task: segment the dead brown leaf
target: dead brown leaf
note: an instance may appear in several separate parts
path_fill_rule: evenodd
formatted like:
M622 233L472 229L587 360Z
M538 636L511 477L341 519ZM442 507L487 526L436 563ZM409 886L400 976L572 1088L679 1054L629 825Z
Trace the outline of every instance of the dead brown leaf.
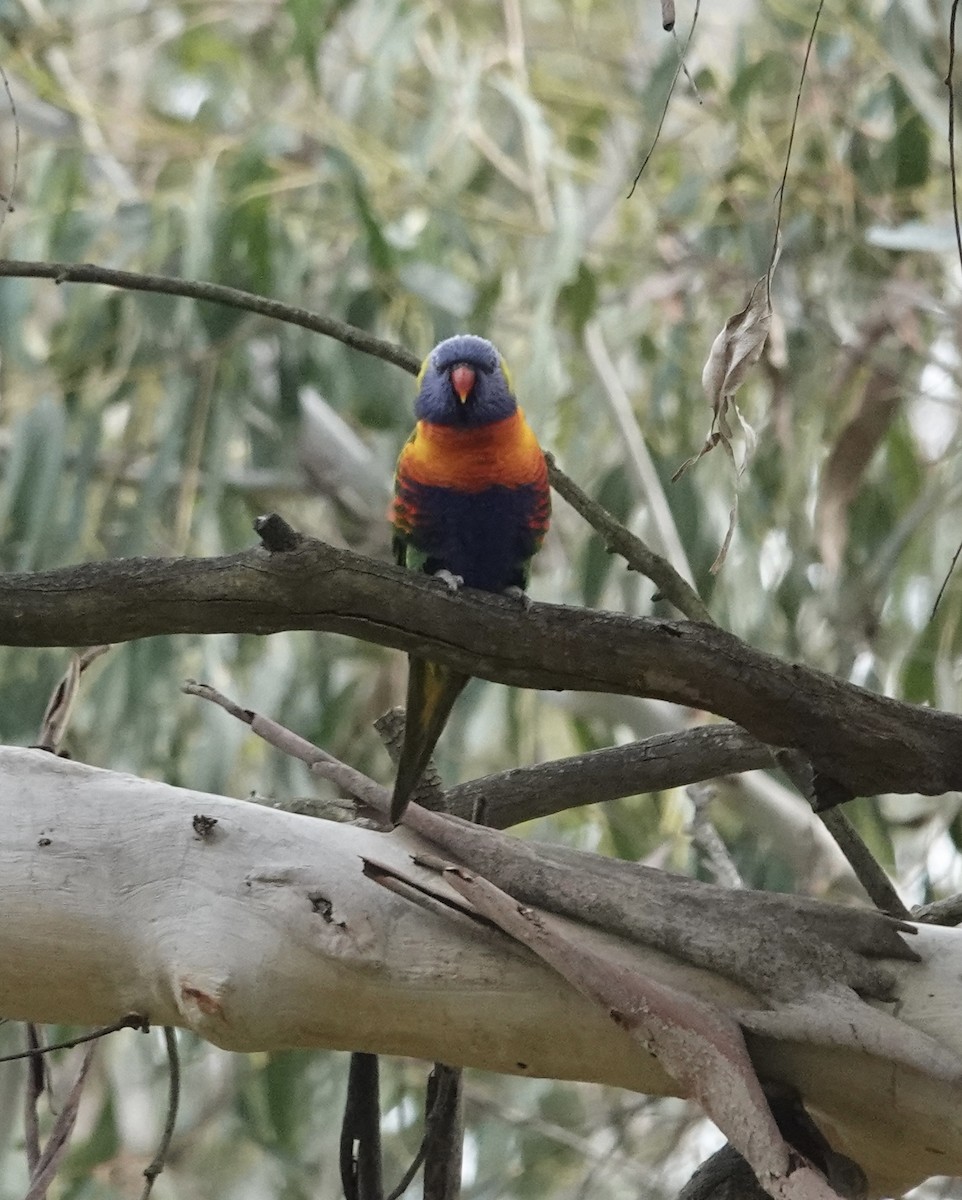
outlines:
M772 324L771 283L781 248L774 254L767 273L757 280L743 309L729 318L714 340L702 373L702 384L713 412L710 431L701 450L684 462L672 476L673 483L719 444L723 446L732 464L735 483L727 530L721 547L711 568L714 575L725 563L737 520L739 483L754 454L756 439L754 431L734 402L735 394L759 359L767 341ZM744 437L745 447L740 464L736 458L732 440L731 416L737 423Z

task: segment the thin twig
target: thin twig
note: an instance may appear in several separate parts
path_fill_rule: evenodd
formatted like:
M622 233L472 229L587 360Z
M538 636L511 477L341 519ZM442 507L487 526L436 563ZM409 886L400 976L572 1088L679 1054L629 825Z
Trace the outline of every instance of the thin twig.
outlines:
M606 801L774 765L774 751L735 725L720 724L669 734L661 734L633 743L594 751L525 768L516 768L457 785L444 794L447 810L466 819L476 812L480 802L485 804L485 823L500 830L522 821L545 816L596 801ZM278 724L240 706L209 685L188 681L182 691L214 703L249 726L254 733L277 749L310 765L378 814L387 812L391 790Z
M396 1187L386 1196L384 1200L400 1200L420 1169L424 1161L426 1150L425 1139L422 1137L418 1150L408 1167L403 1174Z
M897 919L912 920L912 914L902 901L887 875L847 816L838 808L819 815L835 839L873 903L880 910Z
M690 29L683 48L679 56L675 71L664 104L652 142L635 176L628 194L627 199L631 198L654 152L661 133L678 79L685 65L685 59L697 24L700 8L700 0L696 0L695 8Z
M255 734L284 753L305 762L312 771L330 780L378 812L387 814L390 802L390 793L388 789L276 722L252 710L241 707L210 685L188 680L182 686L182 691L214 703L250 727Z
M781 231L781 221L788 173L798 118L802 93L817 27L825 0L819 0L807 44L795 100L795 105L781 181L777 190L778 201L772 249L768 271L769 281L778 256Z
M956 40L956 25L959 0L953 0L950 12L949 29L949 56L946 76L944 81L948 92L948 144L953 220L958 256L962 265L962 229L960 219L955 144L955 106L954 71ZM928 620L933 620L947 586L953 574L962 551L962 541L960 541L938 592Z
M931 611L929 619L930 621L934 618L947 586L953 574L959 558L962 553L962 541L960 541L952 558L950 566L943 580Z
M6 71L0 63L0 76L9 103L14 129L14 152L9 191L7 195L0 194L0 199L3 203L3 209L0 215L0 229L5 222L7 215L14 210L14 201L17 191L20 157L20 126L18 113Z
M62 742L65 737L84 671L95 661L110 649L110 645L98 645L72 655L66 671L53 690L42 719L37 741L35 747L55 754L59 753Z
M745 883L729 851L710 816L709 808L714 797L714 789L705 782L692 784L686 789L693 808L692 818L687 829L692 845L699 853L712 881L721 886L732 888L745 888Z
M656 585L662 595L691 620L713 623L710 613L693 588L666 559L655 553L636 535L627 529L597 502L593 500L560 469L550 453L545 453L550 485L602 536L608 549L620 554L632 569L650 578Z
M948 91L948 144L950 168L950 178L954 226L960 263L962 265L962 231L960 221L955 147L954 80L954 72L957 12L959 0L953 0L950 13L949 32L949 56L946 76L944 81Z
M131 1013L110 1025L102 1027L80 1036L26 1051L0 1056L0 1063L32 1058L36 1055L58 1050L72 1048L78 1045L98 1039L127 1028L134 1028L146 1033L149 1028L148 1019L141 1014Z
M46 1062L43 1056L45 1052L37 1025L31 1022L26 1025L26 1037L28 1049L22 1056L28 1059L24 1106L24 1133L25 1151L28 1173L33 1176L41 1155L38 1108L38 1102L47 1084Z
M460 1109L461 1103L460 1089L461 1079L461 1070L436 1063L429 1079L426 1104L425 1130L416 1154L397 1185L384 1200L399 1200L410 1185L427 1156L430 1143L435 1136L438 1124L444 1121L452 1098ZM425 1178L425 1197L427 1198L430 1184ZM439 1083L432 1087L432 1081L438 1079Z
M141 1200L148 1200L155 1180L163 1171L173 1136L179 1107L181 1076L179 1055L175 1030L169 1026L164 1026L164 1033L169 1069L169 1087L167 1115L164 1128L154 1157L143 1172L145 1182L141 1195Z
M899 896L887 875L847 816L838 809L818 811L818 786L811 766L802 754L792 751L778 751L777 757L780 765L802 795L811 805L840 848L865 892L879 910L899 919L912 920L912 915Z
M25 1200L47 1200L48 1190L67 1152L71 1135L75 1126L83 1091L97 1045L91 1042L86 1048L75 1080L53 1123L41 1153L32 1170Z
M125 290L179 296L222 305L279 320L337 340L350 347L417 374L421 361L401 346L385 341L349 324L242 290L210 282L110 269L91 264L57 263L0 259L0 277L33 278L50 278L61 284L66 282L101 284Z

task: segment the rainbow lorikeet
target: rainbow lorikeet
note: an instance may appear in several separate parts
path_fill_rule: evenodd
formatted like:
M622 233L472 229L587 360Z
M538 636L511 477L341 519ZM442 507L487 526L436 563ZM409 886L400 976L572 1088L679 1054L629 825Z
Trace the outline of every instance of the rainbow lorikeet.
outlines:
M438 344L421 365L415 411L418 423L398 459L392 515L396 562L439 577L453 590L465 586L523 597L531 560L544 539L550 516L550 496L544 455L515 398L505 363L491 342L473 335L457 335ZM453 706L469 676L413 653L409 658L406 725L391 806L391 820L398 822L421 776Z

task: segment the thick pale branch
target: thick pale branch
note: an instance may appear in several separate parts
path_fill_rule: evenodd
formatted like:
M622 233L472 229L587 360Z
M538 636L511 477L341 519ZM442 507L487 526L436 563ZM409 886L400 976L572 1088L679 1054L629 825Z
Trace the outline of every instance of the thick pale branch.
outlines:
M414 1055L513 1073L597 1080L655 1093L674 1087L657 1061L523 949L458 912L444 881L411 860L432 846L406 827L389 834L317 820L85 767L44 753L0 748L0 945L0 1011L7 1017L70 1024L104 1024L128 1013L190 1029L217 1044L238 1050L321 1047ZM690 886L696 909L685 899L686 882L599 859L539 848L549 873L560 866L569 882L592 863L595 896L637 914L636 929L686 920L681 939L717 945L722 973L639 943L626 925L621 936L559 915L559 927L574 944L645 978L708 1000L752 1030L748 1044L757 1071L796 1088L842 1148L866 1168L876 1193L897 1194L928 1174L962 1172L962 1095L954 1074L911 1053L913 1044L932 1043L949 1064L962 1049L955 993L962 962L962 933L923 926L910 942L923 961L886 960L899 1018L855 1000L868 1023L877 1014L890 1034L873 1044L848 1031L844 1012L837 1014L838 1043L826 1044L816 1021L831 1019L836 994L803 986L797 1010L759 1001L730 977L762 954L750 908L782 905L776 931L786 953L798 953L800 982L813 939L853 932L849 952L868 956L899 954L895 926L877 913L849 913L803 900ZM363 859L382 861L439 896L413 901L380 888L362 875ZM490 837L496 858L527 856L518 877L536 884L529 847L475 828L472 838ZM463 834L464 824L421 811L421 816ZM871 927L883 932L881 943L862 935Z
M261 549L219 559L129 559L0 578L0 643L11 645L81 645L173 633L255 632L265 634L287 629L313 629L342 633L403 650L430 651L431 657L493 681L529 687L598 691L655 697L726 716L766 743L800 749L818 770L855 794L920 791L929 795L962 788L962 719L953 715L888 699L799 664L782 662L707 624L628 617L620 614L536 604L524 613L508 600L466 591L453 595L418 575L307 538L292 551L272 555Z

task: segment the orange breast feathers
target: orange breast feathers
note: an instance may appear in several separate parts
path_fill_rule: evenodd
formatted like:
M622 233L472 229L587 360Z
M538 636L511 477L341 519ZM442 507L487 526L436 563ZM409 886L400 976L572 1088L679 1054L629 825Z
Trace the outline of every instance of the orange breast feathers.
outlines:
M520 408L505 419L485 425L468 427L447 426L419 421L412 436L403 448L398 465L398 474L413 483L471 493L479 492L494 486L518 487L546 481L547 476L543 453Z

